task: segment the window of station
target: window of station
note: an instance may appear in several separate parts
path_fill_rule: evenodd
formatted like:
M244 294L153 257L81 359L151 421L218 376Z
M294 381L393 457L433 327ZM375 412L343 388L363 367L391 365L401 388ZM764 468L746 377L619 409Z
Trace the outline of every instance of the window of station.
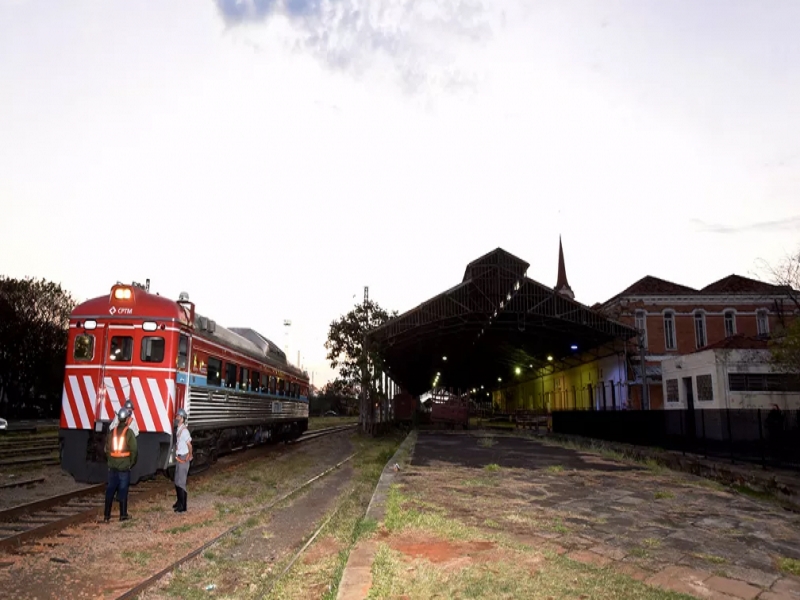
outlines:
M77 361L92 361L94 354L94 335L82 334L75 337L73 357Z
M648 347L647 335L646 322L646 314L647 314L645 310L636 310L635 315L635 328L640 332L643 339L643 343L644 349Z
M713 393L712 376L708 374L706 375L699 375L696 377L697 391L697 397L698 401L713 401Z
M109 360L116 362L130 362L132 358L133 348L133 338L129 336L112 336L109 351Z
M181 334L180 336L179 343L177 365L177 369L186 369L188 364L188 352L189 340L187 335Z
M665 344L666 349L671 350L676 349L675 320L674 314L671 310L664 313L664 322Z
M256 392L260 391L260 387L261 375L258 371L252 370L250 376L250 390Z
M221 385L222 361L219 359L209 356L207 366L207 381L208 385L219 386Z
M724 320L725 336L730 337L734 336L736 332L736 316L734 311L730 310L724 312Z
M679 402L679 394L678 379L668 379L666 383L667 391L667 402L675 403Z
M248 389L249 379L249 369L242 367L240 369L240 376L239 381L241 389L246 390Z
M696 340L696 348L703 348L706 344L705 313L698 311L694 313L694 317Z
M235 388L237 381L237 365L230 363L226 363L226 372L225 387L230 388Z
M756 312L757 320L757 332L759 336L764 336L769 333L769 329L768 310L761 309Z
M164 361L165 347L165 339L162 337L153 337L147 336L142 338L140 357L142 362L153 363L160 363Z

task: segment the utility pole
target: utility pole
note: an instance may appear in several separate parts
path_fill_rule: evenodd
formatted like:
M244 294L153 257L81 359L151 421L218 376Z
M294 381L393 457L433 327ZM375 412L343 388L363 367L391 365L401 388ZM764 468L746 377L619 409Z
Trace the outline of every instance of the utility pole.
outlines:
M362 393L361 412L360 419L362 423L362 432L371 431L371 427L373 420L373 413L368 391L369 383L368 353L367 344L367 332L369 328L369 289L366 285L364 288L364 307L366 314L366 322L362 344Z

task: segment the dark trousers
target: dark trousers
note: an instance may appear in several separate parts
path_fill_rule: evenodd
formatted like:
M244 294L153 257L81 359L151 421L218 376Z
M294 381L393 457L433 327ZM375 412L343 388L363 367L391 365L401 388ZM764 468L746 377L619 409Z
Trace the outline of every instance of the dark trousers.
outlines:
M121 471L109 468L108 475L108 479L106 493L106 505L110 506L113 501L115 493L118 493L118 498L121 504L127 501L128 492L130 481L130 470Z

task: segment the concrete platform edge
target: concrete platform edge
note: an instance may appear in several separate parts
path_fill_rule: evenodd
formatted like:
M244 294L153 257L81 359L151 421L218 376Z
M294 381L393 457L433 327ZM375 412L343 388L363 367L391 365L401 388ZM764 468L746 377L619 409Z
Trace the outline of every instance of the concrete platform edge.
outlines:
M367 596L372 583L371 572L371 566L377 551L377 544L369 539L361 540L352 548L345 566L339 586L336 600L364 600ZM418 432L414 429L408 435L385 466L366 511L365 518L374 519L380 524L384 519L386 510L385 504L389 489L397 474L393 467L397 464L402 470L408 463L416 443Z

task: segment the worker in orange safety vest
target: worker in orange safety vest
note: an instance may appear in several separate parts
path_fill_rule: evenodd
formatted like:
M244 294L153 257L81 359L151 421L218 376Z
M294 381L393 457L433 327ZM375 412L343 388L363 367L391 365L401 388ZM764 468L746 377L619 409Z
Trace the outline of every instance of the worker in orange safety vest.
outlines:
M120 506L120 521L131 519L127 512L128 490L130 483L130 471L136 463L138 456L138 450L136 437L130 427L133 413L127 408L119 408L117 415L119 423L116 428L109 430L105 448L109 468L104 511L104 522L110 521L111 515L111 510L115 494L117 493Z

